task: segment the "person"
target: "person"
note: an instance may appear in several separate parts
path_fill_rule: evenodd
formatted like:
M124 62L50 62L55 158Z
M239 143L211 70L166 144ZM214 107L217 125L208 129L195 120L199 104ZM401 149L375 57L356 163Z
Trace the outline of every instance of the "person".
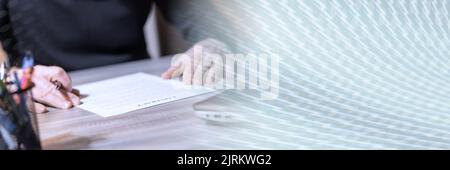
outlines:
M84 1L74 0L51 0L41 1L19 0L0 0L0 33L1 49L0 55L8 54L11 63L17 63L17 59L26 51L33 51L37 65L34 68L32 80L35 86L32 90L34 104L37 112L46 112L48 106L63 109L67 109L80 104L80 98L73 92L71 79L66 71L82 69L148 58L143 29L148 16L154 3L160 8L165 16L172 15L167 12L173 6L180 5L171 1L153 0L141 0L137 1L121 0L110 0L100 1L88 0ZM187 76L196 69L185 69L183 62L175 62L162 74L163 78L168 79L174 76L183 76L183 81L188 84L195 82L194 76ZM203 50L215 51L226 48L223 43L213 39L207 39L196 44L207 47ZM191 49L176 60L190 62L200 56L195 56ZM66 93L61 93L55 86L54 81L60 82ZM186 27L186 20L182 20L177 24ZM207 66L199 68L207 70ZM173 24L173 20L167 19ZM171 10L177 12L176 8Z

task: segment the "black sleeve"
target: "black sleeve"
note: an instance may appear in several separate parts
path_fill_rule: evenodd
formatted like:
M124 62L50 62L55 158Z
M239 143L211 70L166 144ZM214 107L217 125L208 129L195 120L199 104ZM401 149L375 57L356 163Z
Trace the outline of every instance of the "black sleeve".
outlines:
M10 60L10 63L14 65L17 61L14 61L17 59L18 53L17 46L17 42L13 35L13 32L10 20L10 15L8 7L9 0L0 0L0 42L1 42L4 49L8 55Z
M187 40L191 41L195 41L199 38L198 37L194 37L193 32L193 27L195 23L197 18L195 15L195 11L192 10L194 9L190 9L189 3L184 0L154 0L155 3L159 9L162 14L162 16L169 24L173 26L180 31L183 37Z
M228 30L230 24L228 20L217 9L214 3L216 1L204 0L192 0L188 1L184 0L154 0L155 4L157 5L165 19L182 33L183 38L191 42L191 43L195 43L201 40L208 38L213 38L221 41L228 45L231 49L229 50L233 50L233 43L230 42L231 38L229 32L232 30Z

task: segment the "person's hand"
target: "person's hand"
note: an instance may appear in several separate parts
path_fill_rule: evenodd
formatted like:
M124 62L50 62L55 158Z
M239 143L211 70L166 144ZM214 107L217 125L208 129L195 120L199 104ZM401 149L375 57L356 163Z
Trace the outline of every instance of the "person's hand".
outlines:
M162 78L167 79L181 77L183 82L188 85L208 85L213 84L220 81L222 77L223 63L223 56L228 50L225 44L217 40L213 39L207 39L197 43L185 53L175 55L172 59L171 65L161 76Z
M34 67L32 78L34 85L32 92L34 103L35 112L42 113L47 111L47 106L54 107L62 109L67 109L80 104L80 99L77 95L72 92L72 84L71 80L69 76L62 68L54 66L46 66L38 65ZM58 90L54 82L59 82L63 86Z

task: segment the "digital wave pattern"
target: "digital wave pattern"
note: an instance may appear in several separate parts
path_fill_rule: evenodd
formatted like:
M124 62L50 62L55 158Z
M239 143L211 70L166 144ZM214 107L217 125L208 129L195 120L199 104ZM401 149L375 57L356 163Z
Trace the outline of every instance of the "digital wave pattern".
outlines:
M234 91L225 93L218 97L220 102L232 108L241 108L245 118L245 123L241 123L218 126L216 130L203 130L207 137L204 143L213 148L280 149L450 149L450 59L449 0L291 0L269 1L258 0L256 1L215 1L214 8L221 11L222 20L218 20L215 15L203 15L203 21L209 25L197 29L210 28L210 35L219 34L239 52L260 52L271 51L281 55L280 72L280 96L276 101L260 101L257 96ZM211 134L216 140L212 141Z

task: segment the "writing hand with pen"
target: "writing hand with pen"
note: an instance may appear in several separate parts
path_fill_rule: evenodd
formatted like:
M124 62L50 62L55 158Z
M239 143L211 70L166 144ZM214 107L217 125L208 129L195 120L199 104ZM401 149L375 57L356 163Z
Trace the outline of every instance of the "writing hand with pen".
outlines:
M31 79L34 85L31 90L32 96L32 103L27 103L29 107L33 107L30 111L38 113L44 113L48 111L46 107L53 107L61 109L67 109L80 104L80 99L76 90L72 89L72 84L71 80L69 76L62 68L55 66L49 66L37 65L33 67ZM19 69L14 67L10 70L9 75L14 73L18 73L18 79L22 79L22 73L17 71ZM17 90L14 85L7 86L11 92ZM6 77L7 82L14 82L11 75Z
M77 93L72 88L72 82L70 77L62 68L54 66L46 66L38 65L34 66L32 79L34 86L32 90L35 112L39 113L43 113L47 111L47 106L50 106L62 109L67 109L80 104L80 99Z
M60 67L54 66L49 66L37 65L33 67L31 79L34 85L31 91L33 103L31 103L34 109L29 109L32 111L38 113L43 113L47 112L47 106L54 107L62 109L67 109L80 104L80 99L76 91L77 90L72 89L72 82L70 77L65 70ZM8 57L0 42L0 62L6 61ZM12 68L8 74L11 74L20 68ZM24 75L17 75L20 80ZM6 80L11 82L9 75ZM11 86L7 88L15 87Z

